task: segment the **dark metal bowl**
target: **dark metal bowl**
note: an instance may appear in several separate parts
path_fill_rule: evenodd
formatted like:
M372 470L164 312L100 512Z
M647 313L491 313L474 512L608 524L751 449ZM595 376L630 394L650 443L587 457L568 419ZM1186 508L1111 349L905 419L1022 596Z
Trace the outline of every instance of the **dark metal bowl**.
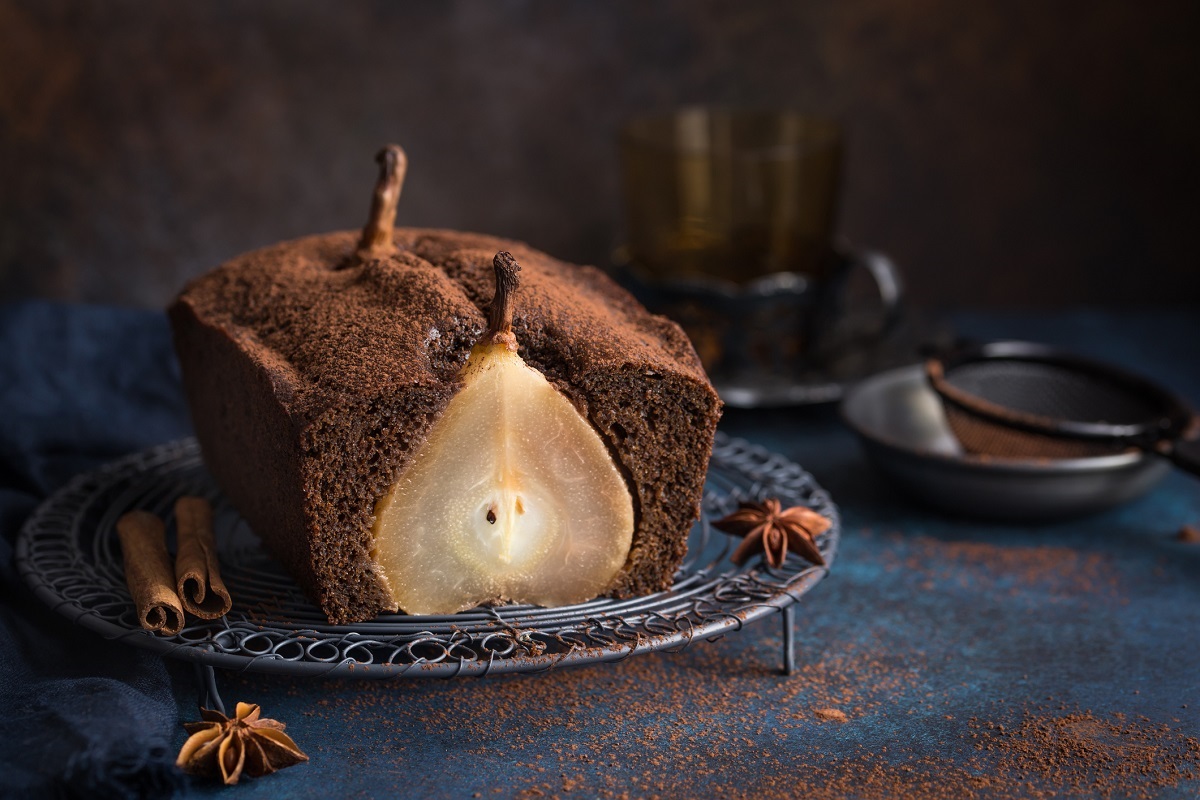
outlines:
M1168 461L1133 449L1110 455L1065 459L1004 458L967 454L950 431L939 397L932 391L920 364L879 373L857 384L848 393L841 406L842 419L857 433L871 461L911 497L938 509L974 517L1008 521L1033 522L1060 520L1096 513L1129 501L1151 489L1170 469Z

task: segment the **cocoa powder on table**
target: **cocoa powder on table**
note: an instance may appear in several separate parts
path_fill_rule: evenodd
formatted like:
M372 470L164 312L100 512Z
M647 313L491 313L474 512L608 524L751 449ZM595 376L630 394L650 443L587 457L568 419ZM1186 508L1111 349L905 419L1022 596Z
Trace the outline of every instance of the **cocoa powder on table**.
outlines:
M433 741L458 741L445 770L473 770L493 760L512 766L503 780L481 778L481 796L536 797L666 798L688 796L754 797L758 800L803 796L817 800L837 798L943 800L954 798L1152 798L1162 789L1200 778L1200 742L1166 723L1065 709L1062 704L1009 703L955 725L935 746L917 738L841 753L825 752L807 742L814 726L830 725L820 717L834 709L845 717L833 725L850 737L870 733L868 718L891 715L905 700L923 694L916 672L889 658L854 652L817 660L808 671L786 678L744 661L733 647L720 644L688 651L669 670L666 656L647 656L620 664L479 681L403 685L387 682L297 684L297 693L321 697L309 713L348 731L371 731L399 764ZM348 750L343 746L305 742L315 759L352 757L351 767L369 769L378 762L376 749Z
M1108 600L1122 601L1120 579L1112 554L1101 552L1083 552L1067 547L1046 545L1006 547L984 542L966 541L945 541L927 536L908 536L893 533L884 535L868 534L877 542L882 552L881 557L891 569L903 569L922 579L915 585L928 591L940 583L952 586L971 587L983 592L1013 595L1030 588L1040 588L1052 598L1069 598L1087 595L1101 596ZM904 544L894 550L891 546Z
M1200 544L1200 526L1194 525L1183 525L1177 533L1176 537L1178 541L1189 544Z
M784 678L773 667L780 643L776 627L765 621L714 644L698 643L680 654L640 656L624 662L524 676L441 682L290 682L294 695L318 698L307 713L328 730L354 732L349 741L305 742L314 759L346 759L354 768L371 769L380 763L380 747L401 767L432 747L445 754L447 773L479 775L479 782L465 793L482 797L671 798L689 796L882 800L901 797L917 800L1049 798L1147 798L1200 780L1200 744L1175 717L1156 719L1134 715L1137 702L1115 677L1113 707L1128 712L1102 714L1047 696L981 694L976 708L971 705L976 688L937 680L956 651L928 652L910 637L890 635L885 623L856 626L852 637L840 637L835 627L821 628L819 617L801 625L798 673ZM1078 599L1118 605L1127 600L1123 575L1108 554L1044 546L1010 547L918 537L903 538L872 536L885 573L901 571L917 585L934 580L941 590L961 591L960 579L1003 605L1015 592L1067 603ZM396 789L417 787L410 772ZM237 677L233 681L268 681L263 678Z

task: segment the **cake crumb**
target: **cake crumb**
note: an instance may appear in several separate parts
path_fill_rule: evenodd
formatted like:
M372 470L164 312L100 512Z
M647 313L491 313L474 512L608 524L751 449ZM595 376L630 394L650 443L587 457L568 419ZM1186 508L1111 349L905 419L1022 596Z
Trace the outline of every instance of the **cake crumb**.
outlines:
M1200 544L1200 526L1192 525L1183 525L1179 530L1176 536L1178 541L1190 544Z
M848 718L845 713L840 710L831 708L817 709L814 712L815 716L822 721L829 721L846 722Z

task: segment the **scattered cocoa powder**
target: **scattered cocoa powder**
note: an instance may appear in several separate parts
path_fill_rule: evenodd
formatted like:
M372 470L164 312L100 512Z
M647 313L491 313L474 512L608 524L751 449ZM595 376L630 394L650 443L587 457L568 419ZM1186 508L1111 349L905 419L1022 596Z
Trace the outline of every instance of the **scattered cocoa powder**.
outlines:
M1025 712L1021 721L1009 731L1002 725L973 722L971 727L980 734L977 748L986 754L996 756L993 767L995 774L1006 782L1031 781L1060 795L1099 798L1124 797L1149 798L1157 796L1159 790L1200 778L1200 740L1182 735L1168 725L1143 719L1134 723L1117 714L1113 719L1100 719L1087 710L1063 714L1034 710Z
M829 721L846 722L848 718L845 713L837 709L826 708L824 709L818 709L814 710L814 715L819 719L823 721Z
M867 533L879 540L885 567L908 570L921 580L918 585L926 589L939 585L970 587L992 595L1014 595L1031 588L1040 588L1055 599L1077 598L1083 595L1098 595L1112 599L1122 599L1120 576L1109 552L1083 552L1069 548L1042 545L1034 546L1001 546L989 543L965 541L947 541L925 536L906 536L897 533L881 536ZM903 542L903 547L890 547Z
M984 714L959 724L942 711L950 700L927 690L924 677L934 669L917 651L891 652L848 642L803 663L800 672L787 678L747 656L743 645L728 640L691 648L679 656L645 656L614 664L524 676L441 682L291 682L294 696L318 697L304 716L338 734L353 731L349 744L335 734L313 749L313 761L336 760L351 769L375 769L383 752L399 766L433 746L446 754L445 771L480 774L478 785L466 789L497 797L667 798L685 796L834 799L853 796L865 800L905 797L919 800L1152 797L1165 788L1200 779L1200 744L1171 725L1146 719L1103 718L1059 702L994 702ZM832 719L840 730L861 732L863 744L846 752L820 747L818 737ZM896 708L907 708L902 737L880 739L872 730L897 724ZM235 686L255 676L231 676L228 696L262 696L260 691ZM396 790L435 791L411 771ZM506 763L501 779L480 765Z
M776 627L761 622L716 643L697 643L679 655L642 655L619 663L481 680L325 682L230 674L224 694L278 704L264 689L312 699L294 728L311 746L312 759L372 773L371 796L387 788L381 762L395 765L397 793L444 794L444 775L478 776L477 783L456 783L465 796L572 798L730 797L889 800L1015 800L1019 798L1151 798L1170 790L1200 789L1200 747L1187 720L1138 716L1134 691L1115 692L1112 705L1127 715L1094 713L1067 700L1029 694L1014 696L946 679L948 661L960 656L877 625L856 626L851 637L822 625L818 614L801 630L796 674L783 678L774 668L781 644ZM1037 598L1107 602L1125 597L1124 577L1111 555L1047 546L1003 546L920 537L892 537L858 532L877 548L876 562L919 583L928 580L998 596L1033 589ZM428 763L436 753L436 774L409 767Z

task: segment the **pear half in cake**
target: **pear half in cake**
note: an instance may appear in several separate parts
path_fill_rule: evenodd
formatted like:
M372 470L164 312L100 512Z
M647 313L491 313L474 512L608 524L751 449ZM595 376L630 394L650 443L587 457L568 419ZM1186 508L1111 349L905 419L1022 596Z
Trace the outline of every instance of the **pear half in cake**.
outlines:
M395 604L410 614L450 614L490 601L510 601L552 606L589 600L607 589L627 559L634 530L633 501L624 480L596 430L545 377L522 360L512 328L512 307L520 268L510 253L495 255L496 291L489 317L489 325L461 371L462 386L376 510L374 557L385 572Z

